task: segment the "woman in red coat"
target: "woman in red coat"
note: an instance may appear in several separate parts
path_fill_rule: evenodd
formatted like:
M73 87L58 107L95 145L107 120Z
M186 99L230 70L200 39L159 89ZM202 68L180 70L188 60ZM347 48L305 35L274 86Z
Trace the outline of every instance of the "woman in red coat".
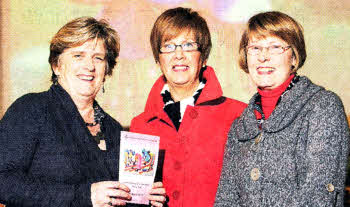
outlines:
M162 174L163 181L167 194L169 206L197 206L206 207L213 206L217 187L221 171L223 154L228 130L233 120L239 116L246 106L244 103L224 97L221 87L215 74L214 69L206 65L211 48L211 38L206 22L198 13L186 8L175 8L166 11L158 17L153 27L150 39L155 60L163 74L156 82L152 88L146 104L145 111L133 119L130 131L160 136L160 149L165 152Z

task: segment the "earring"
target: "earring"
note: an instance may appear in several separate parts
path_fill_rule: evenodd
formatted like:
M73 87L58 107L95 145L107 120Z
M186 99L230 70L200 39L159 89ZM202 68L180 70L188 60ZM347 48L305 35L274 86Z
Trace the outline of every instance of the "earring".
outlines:
M104 94L105 92L104 83L103 82L102 91Z
M56 78L54 80L54 85L58 85L58 83L59 75L56 75Z
M291 68L291 70L295 72L295 65L292 65Z

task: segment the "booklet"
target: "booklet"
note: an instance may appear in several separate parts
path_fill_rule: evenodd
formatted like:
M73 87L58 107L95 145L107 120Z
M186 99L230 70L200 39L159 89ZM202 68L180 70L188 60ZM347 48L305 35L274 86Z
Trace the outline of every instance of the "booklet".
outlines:
M124 184L128 186L131 190L132 200L127 202L141 204L149 204L149 199L148 201L147 196L152 187L154 180L155 174L157 169L159 146L159 137L150 135L122 131L121 134L120 144L119 177L119 181Z

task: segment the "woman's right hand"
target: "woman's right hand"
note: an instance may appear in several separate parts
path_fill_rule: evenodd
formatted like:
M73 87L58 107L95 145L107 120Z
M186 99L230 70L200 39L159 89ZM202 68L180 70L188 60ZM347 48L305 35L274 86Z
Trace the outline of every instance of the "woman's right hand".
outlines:
M100 182L94 183L91 186L91 199L93 206L94 207L103 207L118 206L122 206L126 205L126 200L130 200L131 199L130 190L127 186L117 181L104 181Z

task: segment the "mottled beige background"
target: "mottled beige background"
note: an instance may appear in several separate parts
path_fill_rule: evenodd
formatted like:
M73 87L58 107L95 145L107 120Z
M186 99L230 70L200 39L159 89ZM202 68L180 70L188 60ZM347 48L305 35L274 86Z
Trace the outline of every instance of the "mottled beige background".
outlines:
M290 1L278 0L143 0L27 0L1 0L1 15L0 36L1 40L0 59L1 76L0 81L0 118L15 99L26 93L43 91L49 89L51 71L47 61L49 52L49 41L59 28L72 19L81 16L90 16L107 19L119 33L121 37L121 54L113 76L105 83L106 93L98 95L98 99L103 108L119 121L124 126L128 126L132 118L143 110L147 96L154 82L160 74L160 70L154 62L149 43L149 34L155 20L164 10L177 6L191 7L198 11L206 18L212 34L213 49L208 62L215 69L226 96L247 102L254 92L254 88L251 84L246 74L238 70L236 58L237 48L242 26L249 17L259 11L278 10L286 13L292 16L304 26L308 55L305 66L300 70L300 74L306 75L315 82L337 93L342 99L349 118L350 112L350 42L350 0L296 0Z

